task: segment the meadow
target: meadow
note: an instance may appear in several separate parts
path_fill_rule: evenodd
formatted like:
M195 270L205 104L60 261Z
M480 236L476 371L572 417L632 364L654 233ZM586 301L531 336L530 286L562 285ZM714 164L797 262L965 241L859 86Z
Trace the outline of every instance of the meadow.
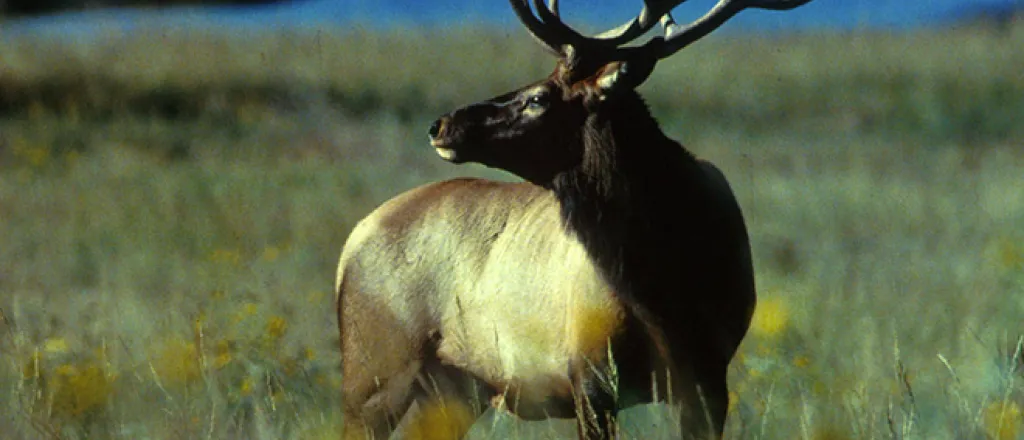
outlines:
M412 186L453 176L514 177L474 165L454 166L439 160L425 140L430 122L440 114L541 78L554 63L524 32L467 28L442 31L412 28L386 34L356 29L276 30L147 29L77 41L41 35L0 33L0 409L3 439L337 438L341 415L338 338L332 291L336 260L350 227L379 203ZM780 35L716 34L663 62L641 90L667 134L724 169L737 193L751 231L760 300L750 333L732 367L728 439L1024 439L1024 65L1024 22L1005 29L969 26L911 31L809 32ZM520 422L492 413L475 425L471 438L562 438L572 433L571 422ZM661 406L629 409L624 428L627 439L675 438Z

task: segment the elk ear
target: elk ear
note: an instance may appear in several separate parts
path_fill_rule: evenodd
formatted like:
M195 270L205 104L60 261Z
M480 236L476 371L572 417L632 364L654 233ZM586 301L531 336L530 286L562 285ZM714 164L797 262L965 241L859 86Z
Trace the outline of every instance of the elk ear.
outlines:
M651 61L645 59L635 59L627 61L614 61L607 64L598 72L594 82L602 100L619 92L620 91L631 90L643 83L653 71L656 61Z

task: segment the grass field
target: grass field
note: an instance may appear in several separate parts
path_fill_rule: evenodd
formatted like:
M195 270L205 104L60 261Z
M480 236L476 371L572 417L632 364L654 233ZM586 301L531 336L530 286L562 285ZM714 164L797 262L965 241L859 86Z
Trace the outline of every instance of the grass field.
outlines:
M472 29L375 34L357 30L275 31L242 34L180 29L159 29L80 42L0 33L0 397L3 438L213 438L335 438L340 423L338 350L332 288L335 263L350 226L379 203L415 185L461 174L512 179L494 170L443 163L426 144L426 128L438 114L541 78L553 63L525 34ZM743 439L1024 439L1024 74L1024 23L1003 31L974 27L901 33L816 33L768 37L749 35L714 36L664 62L641 90L667 133L724 168L738 194L751 231L761 298L755 321L730 374L734 397L727 437ZM572 432L568 421L520 423L491 414L474 427L473 438L559 438ZM626 413L627 438L672 438L658 407L639 407Z

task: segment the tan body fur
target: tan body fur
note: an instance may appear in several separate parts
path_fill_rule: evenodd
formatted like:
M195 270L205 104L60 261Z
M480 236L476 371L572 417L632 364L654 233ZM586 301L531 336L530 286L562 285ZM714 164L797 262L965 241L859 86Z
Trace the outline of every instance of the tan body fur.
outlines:
M389 347L399 331L411 357L417 356L431 334L439 338L438 358L468 371L498 389L510 390L516 397L516 411L526 418L539 417L548 398L571 399L569 369L571 358L599 362L606 356L605 344L623 325L626 311L590 261L582 245L562 227L555 198L548 190L528 184L512 184L462 179L423 186L390 200L357 225L347 242L338 271L339 292L344 285L346 300L376 304L383 316L341 316L353 331L343 335L346 353L367 353L363 360L345 359L344 373L348 378L363 371L381 371L382 363L395 362L395 369L402 369L404 360L375 355L381 347L358 347L361 341L374 340L361 332L384 332ZM380 326L380 318L400 325L393 329ZM345 392L360 394L371 391L345 388ZM354 282L346 278L351 271L359 271ZM358 270L363 267L375 269L372 274Z

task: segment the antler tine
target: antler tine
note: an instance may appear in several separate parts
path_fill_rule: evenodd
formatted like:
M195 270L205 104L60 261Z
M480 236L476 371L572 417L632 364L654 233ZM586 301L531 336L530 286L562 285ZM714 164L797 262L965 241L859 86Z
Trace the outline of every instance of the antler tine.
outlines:
M566 55L565 46L570 45L579 50L586 46L591 49L622 51L629 53L644 52L660 59L671 55L715 30L736 14L745 9L789 10L810 2L812 0L720 0L705 15L683 27L678 26L671 15L671 10L687 0L647 0L639 15L624 24L593 37L584 36L564 23L560 18L558 0L548 0L548 5L544 5L544 0L532 0L533 8L537 10L537 16L532 11L529 0L509 0L514 11L531 35L550 51L559 56ZM664 29L664 36L655 38L639 47L622 48L618 47L646 33L659 21Z
M539 19L555 33L563 38L566 43L579 44L587 39L564 23L560 18L558 12L558 0L550 0L550 6L544 4L544 0L533 0Z
M586 45L594 47L614 48L634 40L653 28L659 18L686 0L645 0L645 4L638 15L622 25L592 37L585 36L565 24L560 18L558 11L558 0L549 0L549 5L545 7L542 0L533 0L534 5L537 10L539 19L545 24L553 26L559 34L565 35L568 39L578 45Z
M529 5L528 0L510 0L510 3L515 13L532 37L548 50L556 55L560 55L562 46L567 43L566 39L559 37L552 27L541 21L534 15ZM555 9L557 9L557 0L552 0Z
M664 34L664 38L670 37L677 29L677 24L671 14L672 13L667 13L661 18L660 22L662 26Z
M616 28L603 32L594 37L585 36L573 29L561 20L559 10L559 0L548 0L548 4L544 5L544 0L532 0L532 9L529 0L509 0L513 10L532 36L551 52L557 55L564 55L564 45L572 45L576 49L581 49L585 46L593 50L603 51L612 50L635 39L649 31L657 23L657 19L665 15L673 8L687 0L644 0L645 4L637 16ZM532 10L536 8L536 16Z
M614 46L625 44L641 36L650 30L657 23L659 18L669 13L673 9L687 0L671 0L667 1L651 0L646 0L645 4L638 15L624 24L596 35L594 39L600 40Z
M715 30L736 14L745 9L789 10L805 4L812 0L720 0L713 8L703 16L680 29L668 12L660 18L665 31L665 37L653 39L642 47L646 50L653 50L658 58L664 58L671 55Z
M546 25L551 25L555 32L565 37L569 42L578 46L600 47L606 49L612 49L629 42L649 31L657 23L657 19L685 0L645 0L649 3L658 2L651 5L645 5L638 16L617 28L602 33L594 37L586 37L566 24L561 20L558 10L558 0L549 0L549 5L545 7L542 0L533 0L534 5L537 10L539 19Z

